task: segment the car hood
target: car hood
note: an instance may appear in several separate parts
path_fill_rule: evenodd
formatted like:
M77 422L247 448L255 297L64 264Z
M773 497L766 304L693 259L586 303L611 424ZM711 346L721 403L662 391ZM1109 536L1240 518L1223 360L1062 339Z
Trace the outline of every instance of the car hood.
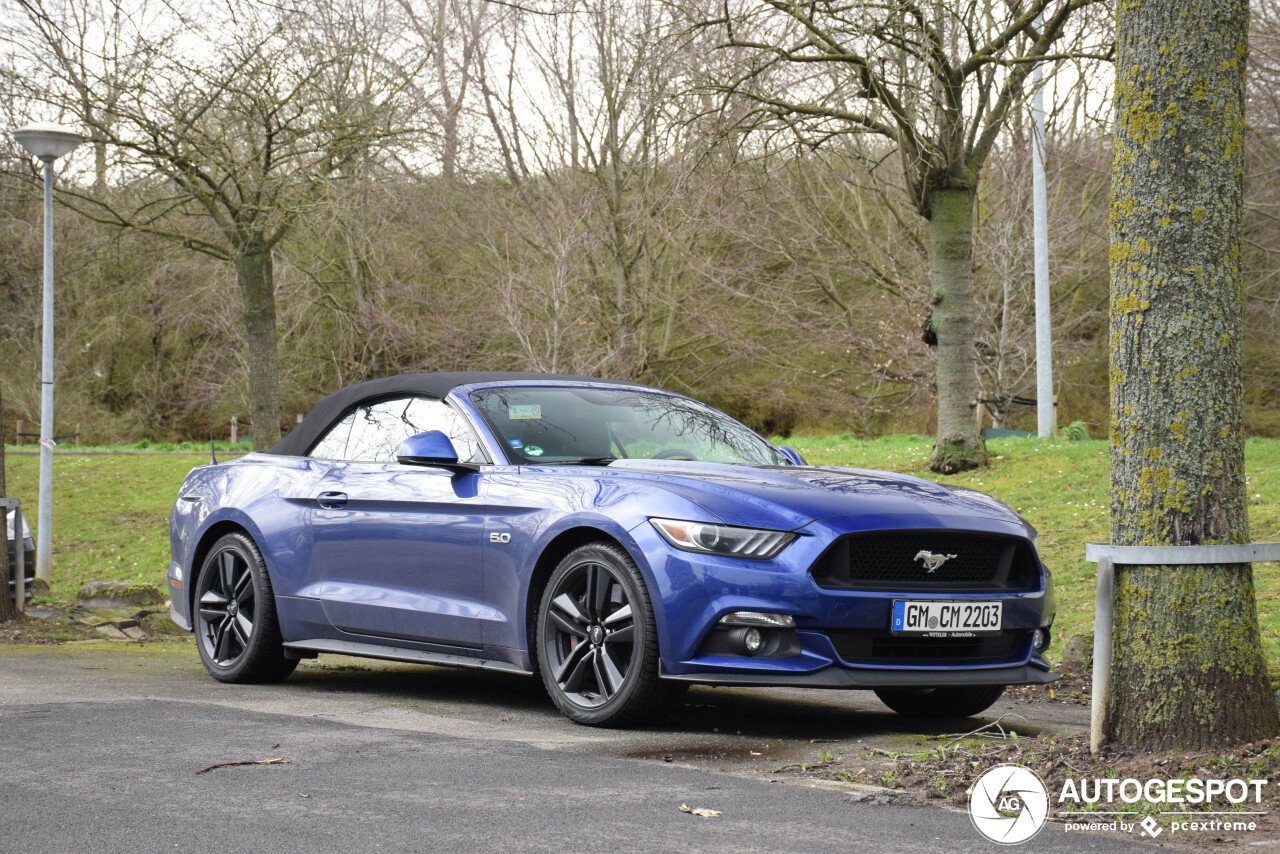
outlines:
M846 516L866 516L869 523L897 527L952 527L958 518L983 519L1034 538L1034 529L1009 507L987 495L969 489L939 485L920 478L875 470L802 466L752 467L717 463L624 459L612 463L607 470L614 476L651 481L695 503L730 524L789 529L800 528L816 520Z

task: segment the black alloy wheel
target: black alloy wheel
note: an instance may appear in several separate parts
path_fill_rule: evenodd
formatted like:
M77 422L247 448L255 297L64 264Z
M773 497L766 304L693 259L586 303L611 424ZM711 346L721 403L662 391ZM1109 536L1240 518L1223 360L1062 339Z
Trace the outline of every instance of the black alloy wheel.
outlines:
M297 666L297 660L285 657L278 625L273 593L260 552L247 536L234 532L219 539L209 551L198 578L195 601L195 630L200 657L210 675L223 682L274 682L286 678Z
M565 558L552 575L543 593L537 627L539 669L550 696L565 715L582 724L620 726L650 714L670 693L658 677L658 645L651 603L638 570L626 551L608 542L580 547Z

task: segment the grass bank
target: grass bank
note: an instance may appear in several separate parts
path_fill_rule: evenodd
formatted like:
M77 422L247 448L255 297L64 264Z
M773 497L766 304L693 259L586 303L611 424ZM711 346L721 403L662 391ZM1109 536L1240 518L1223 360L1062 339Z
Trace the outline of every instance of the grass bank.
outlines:
M189 469L208 460L204 452L124 456L59 454L55 464L55 533L53 597L69 601L83 582L91 580L138 580L164 587L168 555L168 515L179 485ZM1085 542L1108 540L1108 475L1106 443L1003 439L988 443L993 459L990 467L944 480L988 492L1021 512L1040 532L1039 549L1056 576L1059 612L1053 655L1070 635L1091 632L1094 567L1083 560ZM927 469L930 438L898 436L860 442L843 437L788 439L813 464L878 468L936 479ZM1252 534L1254 541L1280 540L1280 440L1252 439L1246 449ZM1280 576L1272 563L1255 566L1259 612L1268 658L1274 668L1280 668ZM8 489L35 515L39 460L33 456L13 456L8 461Z

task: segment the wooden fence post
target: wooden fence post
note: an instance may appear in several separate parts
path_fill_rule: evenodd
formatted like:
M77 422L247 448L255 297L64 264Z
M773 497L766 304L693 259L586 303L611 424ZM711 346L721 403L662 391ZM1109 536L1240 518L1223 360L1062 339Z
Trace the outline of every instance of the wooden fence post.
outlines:
M16 422L16 427L15 444L19 446L23 444L23 434L25 431L25 422L19 418Z
M234 446L238 441L238 421L237 417L233 415L230 421L230 441Z

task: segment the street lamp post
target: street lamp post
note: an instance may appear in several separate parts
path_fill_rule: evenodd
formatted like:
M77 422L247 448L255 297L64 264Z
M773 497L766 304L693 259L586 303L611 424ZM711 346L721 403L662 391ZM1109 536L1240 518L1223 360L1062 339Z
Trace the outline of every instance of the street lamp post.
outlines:
M1033 208L1036 352L1037 386L1037 415L1038 437L1051 439L1056 431L1056 410L1053 391L1052 342L1047 221L1047 198L1045 168L1045 124L1044 91L1042 65L1038 62L1033 68L1032 146L1033 150ZM1035 27L1041 27L1041 18L1037 17Z
M21 128L14 132L14 137L28 152L44 163L43 211L44 217L42 373L41 423L40 428L40 469L36 569L36 577L48 583L50 579L51 551L52 480L54 421L53 395L54 389L54 357L53 334L54 312L53 249L53 162L70 152L84 140L82 136L67 128L51 123L38 123Z

